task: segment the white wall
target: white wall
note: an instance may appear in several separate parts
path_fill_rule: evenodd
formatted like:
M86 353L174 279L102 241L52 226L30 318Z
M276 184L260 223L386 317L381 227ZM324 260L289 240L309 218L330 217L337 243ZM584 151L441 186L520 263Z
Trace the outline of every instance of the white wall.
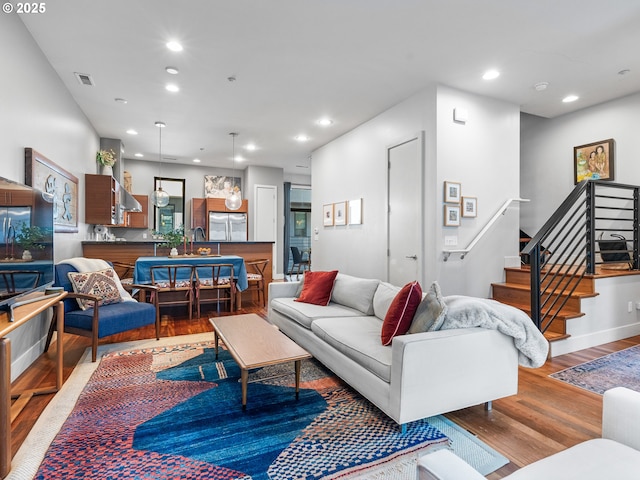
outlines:
M2 164L0 175L15 181L24 182L25 178L24 148L30 146L80 179L85 172L96 173L95 154L100 143L97 134L51 67L17 15L0 15L0 57L4 61L0 78L0 156ZM10 334L12 345L12 380L41 354L49 323L42 315L39 320L34 320ZM82 254L80 242L84 237L84 202L79 200L79 233L57 233L54 238L56 260ZM84 198L84 182L79 182L79 199Z
M425 132L425 164L423 181L425 192L425 272L420 281L426 287L432 280L438 280L445 294L489 295L491 282L502 281L505 256L518 254L518 206L511 209L476 249L463 260L453 257L444 263L442 252L445 235L458 236L458 247L465 247L507 198L519 196L519 110L518 106L440 86L427 88L318 150L313 154L312 201L312 226L319 229L318 239L313 241L313 265L316 270L337 268L347 274L383 279L387 278L386 256L387 242L386 222L387 182L386 147L421 131ZM443 227L443 184L445 180L462 182L462 195L478 196L478 218L463 220L460 228ZM323 228L321 214L323 204L363 197L363 225ZM453 123L453 107L463 107L469 111L470 119L465 125Z
M521 187L522 195L532 199L531 203L523 206L521 216L522 229L533 236L574 187L573 147L611 138L615 141L614 182L636 185L640 184L640 171L635 144L638 134L638 120L640 116L640 94L635 94L619 99L552 119L547 119L525 114L521 115Z

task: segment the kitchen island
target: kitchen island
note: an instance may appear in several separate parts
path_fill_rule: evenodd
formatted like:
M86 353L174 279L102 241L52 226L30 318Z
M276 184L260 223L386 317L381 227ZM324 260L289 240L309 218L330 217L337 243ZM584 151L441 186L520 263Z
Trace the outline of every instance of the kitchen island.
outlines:
M139 257L160 256L168 256L170 249L162 246L162 240L141 241L82 241L83 256L89 258L99 258L107 261L133 265ZM269 265L265 271L264 286L266 299L268 284L273 280L273 248L274 242L254 241L230 242L218 242L202 241L187 244L187 252L197 254L199 248L210 248L212 254L229 255L235 255L243 257L246 262L261 259L269 259ZM178 249L179 254L184 254L184 245L180 245ZM118 274L122 275L124 271L116 269Z

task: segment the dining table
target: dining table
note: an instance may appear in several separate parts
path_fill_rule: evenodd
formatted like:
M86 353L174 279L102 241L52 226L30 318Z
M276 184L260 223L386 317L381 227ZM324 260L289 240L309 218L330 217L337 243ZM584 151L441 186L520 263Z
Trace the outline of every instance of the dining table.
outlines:
M247 273L244 258L236 255L179 255L175 256L160 256L140 257L136 260L134 270L134 283L141 284L146 284L151 282L151 267L163 265L189 265L197 268L205 265L218 264L229 264L233 265L234 275L237 291L244 291L248 286ZM203 267L202 276L211 276L211 269L206 274Z

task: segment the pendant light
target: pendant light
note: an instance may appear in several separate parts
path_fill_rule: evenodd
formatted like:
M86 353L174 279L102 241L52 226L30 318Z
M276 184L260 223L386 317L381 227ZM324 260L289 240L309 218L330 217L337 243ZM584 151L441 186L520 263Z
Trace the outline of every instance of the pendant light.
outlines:
M157 189L153 192L151 196L151 203L157 207L163 207L168 205L170 198L169 194L162 189L162 180L160 176ZM158 121L154 123L159 130L159 150L160 172L161 176L162 160L162 129L167 125L163 122Z
M242 200L235 183L235 137L239 134L235 132L228 134L232 136L232 150L233 158L232 156L233 166L233 180L232 193L225 198L225 205L227 209L232 210L238 210L242 204Z

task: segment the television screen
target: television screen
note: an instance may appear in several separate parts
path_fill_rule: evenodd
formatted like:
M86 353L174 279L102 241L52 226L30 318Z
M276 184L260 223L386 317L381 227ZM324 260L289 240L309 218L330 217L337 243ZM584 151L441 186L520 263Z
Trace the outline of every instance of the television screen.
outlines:
M19 301L27 294L36 290L43 290L53 283L54 270L53 229L54 208L53 197L34 188L0 177L0 309L7 309L12 304Z

